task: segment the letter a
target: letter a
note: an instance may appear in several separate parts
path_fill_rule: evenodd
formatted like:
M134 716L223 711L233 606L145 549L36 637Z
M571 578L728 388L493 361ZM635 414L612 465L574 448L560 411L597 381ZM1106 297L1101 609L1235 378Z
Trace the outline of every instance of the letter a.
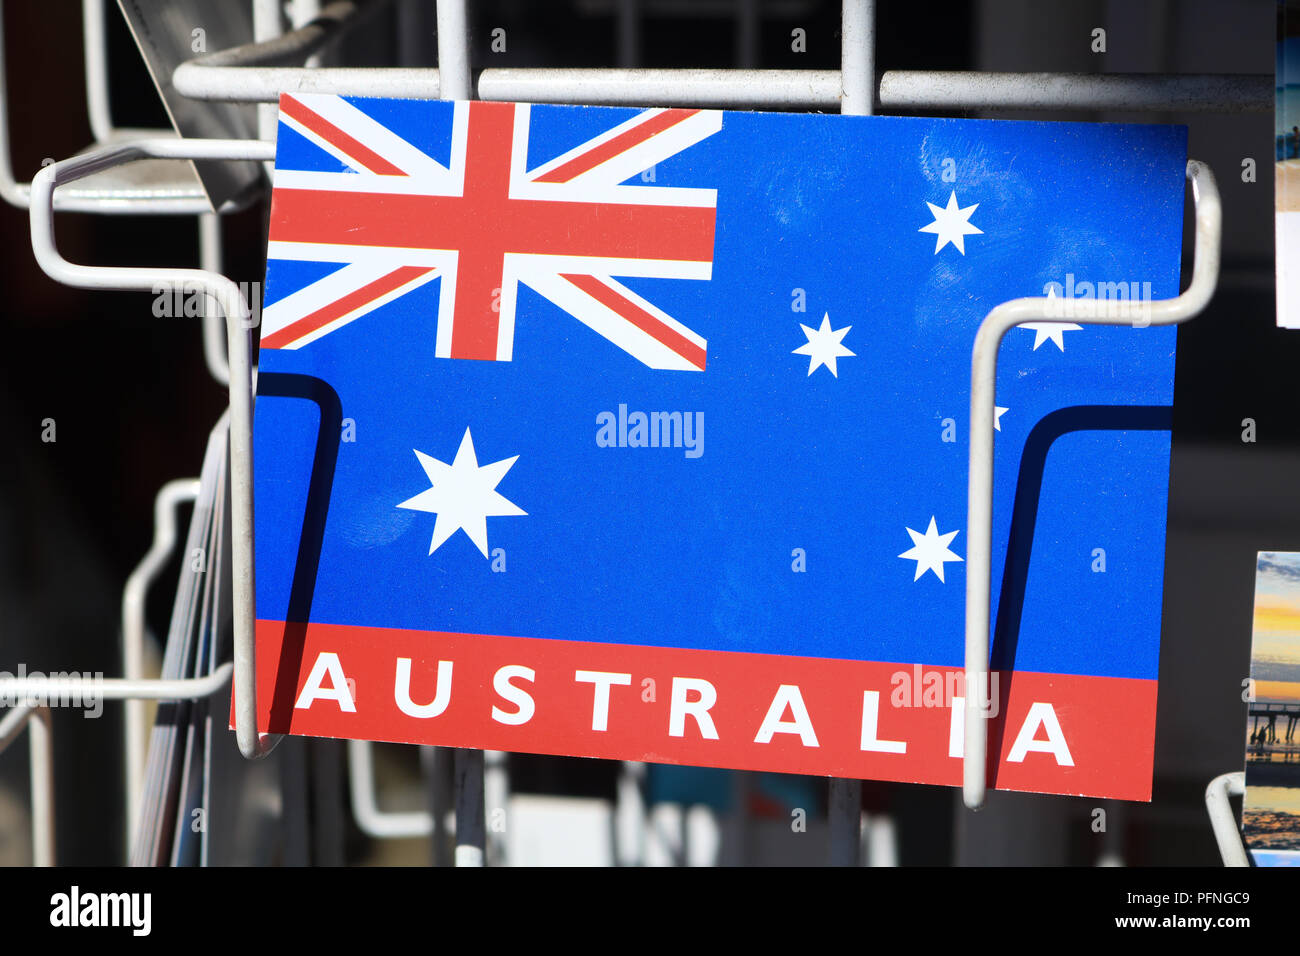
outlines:
M307 709L317 700L335 700L343 712L354 713L356 709L347 679L344 674L337 654L332 652L320 652L299 696L294 709ZM325 687L322 683L326 675L330 676L330 687Z
M783 685L777 690L755 738L755 743L769 743L775 733L794 733L799 735L804 747L820 747L798 685ZM791 711L793 720L787 721L781 719L787 708Z
M1029 751L1051 753L1059 766L1075 766L1073 761L1052 704L1044 702L1035 702L1031 706L1015 742L1006 759L1010 762L1022 762ZM1036 734L1040 725L1046 730L1047 740L1036 740Z

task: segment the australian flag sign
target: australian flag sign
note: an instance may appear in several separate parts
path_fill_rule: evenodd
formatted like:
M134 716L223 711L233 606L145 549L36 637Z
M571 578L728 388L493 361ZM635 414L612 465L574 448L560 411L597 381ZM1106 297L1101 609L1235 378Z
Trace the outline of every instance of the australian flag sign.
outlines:
M1001 346L995 440L993 677L982 695L990 718L990 782L997 788L1150 799L1176 330L1142 326L1145 306L1178 293L1186 131L1167 127L434 102L299 94L281 100L255 418L258 701L262 731L944 784L962 777L964 565L970 352L978 324L997 303L1026 295L1059 297L1063 321L1012 329ZM1120 305L1135 327L1102 327L1069 321Z

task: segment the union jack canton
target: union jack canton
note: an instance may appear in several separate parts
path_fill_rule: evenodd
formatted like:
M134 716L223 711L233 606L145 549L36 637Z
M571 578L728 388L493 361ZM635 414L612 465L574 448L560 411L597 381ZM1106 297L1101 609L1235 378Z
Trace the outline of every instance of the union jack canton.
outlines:
M281 97L280 122L338 160L339 170L276 168L268 259L346 264L265 308L261 337L263 348L297 349L438 278L442 280L436 327L436 357L511 361L520 281L650 368L703 371L706 363L706 340L611 276L696 279L711 278L717 190L623 183L721 130L721 112L689 109L648 109L529 170L530 105L482 102L455 104L448 166L342 96L300 93Z

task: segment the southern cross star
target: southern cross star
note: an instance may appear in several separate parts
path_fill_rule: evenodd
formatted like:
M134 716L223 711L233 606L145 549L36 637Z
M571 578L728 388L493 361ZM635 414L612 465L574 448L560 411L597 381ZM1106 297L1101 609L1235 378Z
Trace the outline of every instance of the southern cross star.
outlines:
M954 191L952 191L946 207L940 207L927 201L927 205L934 218L933 222L920 228L918 231L936 234L935 255L949 243L953 244L960 254L964 254L964 236L982 234L982 230L974 226L969 219L978 207L978 203L963 208L958 205Z
M524 511L494 489L517 460L517 456L480 467L468 427L453 461L450 465L417 450L413 450L433 486L396 506L400 508L435 513L437 517L429 551L430 556L458 530L463 530L484 556L488 557L486 517L526 515Z
M852 327L848 326L835 330L831 329L828 313L825 313L820 327L815 330L800 323L808 342L793 350L793 354L807 355L810 359L808 373L809 377L819 367L823 365L827 367L833 376L837 377L837 357L855 356L854 353L842 345L842 340Z
M964 560L947 547L959 532L955 531L944 534L937 533L936 518L932 516L927 530L924 535L909 528L905 528L913 542L913 547L899 555L899 558L909 559L917 562L914 581L918 580L926 571L933 571L940 581L944 582L944 563L954 561L960 562Z

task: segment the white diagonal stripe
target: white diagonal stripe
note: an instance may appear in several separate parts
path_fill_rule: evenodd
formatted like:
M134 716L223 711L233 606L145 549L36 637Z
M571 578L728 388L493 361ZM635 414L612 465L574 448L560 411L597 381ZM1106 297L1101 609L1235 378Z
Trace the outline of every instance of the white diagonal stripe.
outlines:
M543 271L521 270L520 280L619 348L651 368L696 371L696 367L676 352L636 326L620 315L556 274ZM625 290L607 277L592 277L625 295Z
M261 337L263 341L303 318L331 305L344 297L392 272L398 266L392 263L367 262L350 264L304 287L266 307L262 314ZM328 324L293 341L286 348L298 348L322 336L437 277L439 271L435 268L333 320Z
M379 122L375 120L340 96L333 94L293 94L294 99L410 176L450 177L450 170ZM348 164L357 166L360 161L353 157ZM294 122L282 112L281 119ZM330 151L338 156L337 148Z

